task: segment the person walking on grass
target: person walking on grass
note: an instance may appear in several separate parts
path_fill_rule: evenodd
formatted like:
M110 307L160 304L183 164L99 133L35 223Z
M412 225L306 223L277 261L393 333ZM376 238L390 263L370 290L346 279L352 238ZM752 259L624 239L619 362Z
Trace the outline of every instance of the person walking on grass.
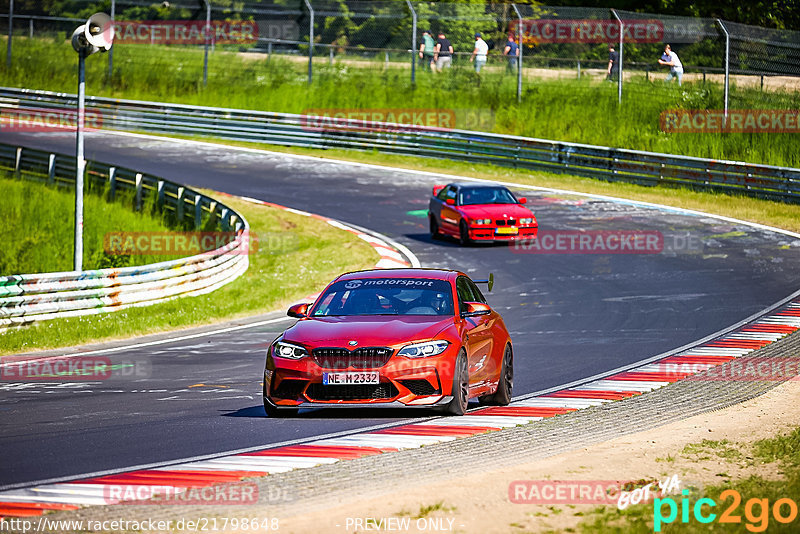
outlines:
M682 64L676 53L672 51L670 45L666 43L664 53L658 61L659 64L665 66L669 66L670 70L664 82L670 82L673 78L677 78L679 87L682 85L682 77L684 72Z
M434 48L434 59L435 67L438 72L442 72L446 68L450 68L452 64L452 57L454 50L452 45L443 32L438 33L438 39Z
M504 48L503 53L508 59L507 72L514 73L517 67L519 55L520 52L519 47L515 41L513 35L509 35L508 40Z
M619 67L619 54L615 50L613 44L609 44L608 50L609 52L609 61L607 71L607 81L617 81L620 72Z
M470 61L474 63L475 72L479 73L487 61L487 56L489 48L487 43L482 38L481 33L475 33L475 46Z
M430 30L425 30L423 33L423 39L419 49L419 56L421 63L421 67L426 70L431 71L433 68L433 62L435 42L431 34Z

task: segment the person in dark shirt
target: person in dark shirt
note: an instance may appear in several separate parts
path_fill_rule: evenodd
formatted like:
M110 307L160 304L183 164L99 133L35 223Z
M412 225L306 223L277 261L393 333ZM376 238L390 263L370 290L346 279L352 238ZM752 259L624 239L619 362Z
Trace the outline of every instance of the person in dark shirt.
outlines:
M613 44L609 44L609 61L607 71L607 81L616 81L619 76L619 54L615 50Z
M517 44L514 39L514 35L509 35L508 40L504 48L503 53L508 59L507 72L514 72L517 67L519 56L519 48Z
M451 67L452 63L452 57L454 50L452 45L443 32L439 32L438 39L434 48L434 59L436 70L440 72L445 68Z

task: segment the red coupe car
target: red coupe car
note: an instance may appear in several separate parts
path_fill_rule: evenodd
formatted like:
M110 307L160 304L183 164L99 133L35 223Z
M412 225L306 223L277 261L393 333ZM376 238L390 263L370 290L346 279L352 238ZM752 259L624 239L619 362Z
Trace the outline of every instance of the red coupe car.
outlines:
M477 397L481 403L504 405L510 403L513 383L513 351L509 334L500 315L490 308L478 287L467 275L456 271L424 269L364 270L345 274L332 281L313 304L298 304L289 308L288 315L300 319L273 342L267 352L263 386L263 403L268 416L279 416L294 413L301 407L362 406L394 406L437 407L455 415L464 414L470 398ZM493 281L491 276L483 282L491 289Z
M539 227L533 212L523 205L528 201L523 197L517 199L509 189L499 185L469 183L465 184L452 183L445 186L435 185L429 205L429 220L431 236L435 239L445 234L458 238L462 245L468 245L477 241L510 241L518 239L535 239Z

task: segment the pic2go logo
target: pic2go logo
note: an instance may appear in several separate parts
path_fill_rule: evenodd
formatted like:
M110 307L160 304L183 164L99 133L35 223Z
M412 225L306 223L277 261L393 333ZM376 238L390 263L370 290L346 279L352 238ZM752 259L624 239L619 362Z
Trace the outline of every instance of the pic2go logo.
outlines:
M728 489L720 493L719 498L721 504L729 500L733 501L719 516L711 510L717 507L717 502L710 498L700 498L691 505L688 498L689 490L683 490L680 508L680 522L686 524L690 522L690 511L696 521L703 524L708 524L713 522L738 524L742 523L742 518L737 511L743 499L737 490ZM793 522L798 517L798 504L790 498L782 498L775 501L771 508L769 499L763 498L751 498L744 504L745 528L751 532L763 532L769 527L770 515L779 523L786 524ZM676 521L680 507L672 497L654 499L654 532L661 532L663 524L670 524ZM665 516L665 506L668 510Z

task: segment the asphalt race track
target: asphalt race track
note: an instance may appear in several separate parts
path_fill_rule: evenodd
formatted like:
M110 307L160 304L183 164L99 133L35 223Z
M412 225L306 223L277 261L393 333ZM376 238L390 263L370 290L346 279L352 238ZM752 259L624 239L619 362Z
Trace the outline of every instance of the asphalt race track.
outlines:
M88 133L85 157L140 170L182 183L265 200L331 217L381 232L410 248L425 267L454 268L480 278L494 271L496 283L488 301L503 314L515 344L515 395L530 393L598 374L689 343L730 325L784 298L800 287L800 242L784 235L710 218L579 196L518 190L535 210L541 231L589 229L662 232L665 250L655 254L522 254L507 246L460 247L453 241L430 241L425 213L432 185L445 181L428 175L303 158L129 136ZM260 379L266 345L292 321L282 318L276 323L244 330L108 354L113 363L131 370L130 375L103 382L63 384L0 382L0 451L0 487L27 485L39 481L262 446L431 415L427 412L318 410L295 419L270 420L261 408ZM74 135L1 133L0 141L65 153L74 152Z

